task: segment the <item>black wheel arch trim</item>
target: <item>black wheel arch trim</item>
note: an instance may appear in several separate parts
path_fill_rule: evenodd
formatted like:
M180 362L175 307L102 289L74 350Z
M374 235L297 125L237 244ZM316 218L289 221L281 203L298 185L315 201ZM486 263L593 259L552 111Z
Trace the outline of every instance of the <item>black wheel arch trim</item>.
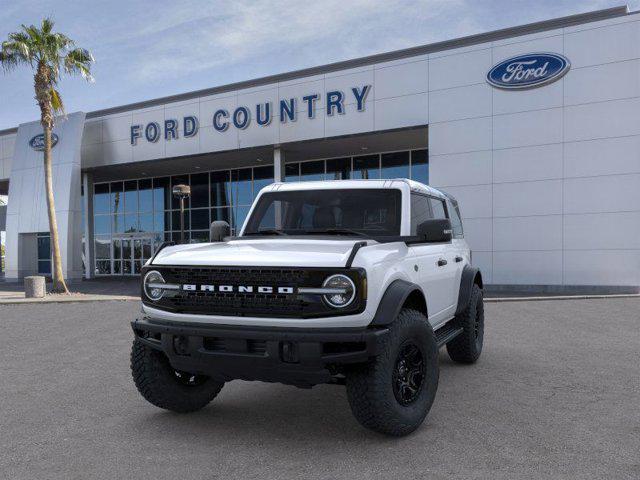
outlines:
M426 308L426 298L421 288L415 284L398 278L389 284L379 303L376 313L370 325L373 326L385 326L391 324L397 317L409 296L415 292L419 293L425 304L425 316L427 315Z
M461 277L456 315L457 315L463 312L470 301L472 286L477 283L482 290L483 286L482 276L479 268L468 265L465 265Z

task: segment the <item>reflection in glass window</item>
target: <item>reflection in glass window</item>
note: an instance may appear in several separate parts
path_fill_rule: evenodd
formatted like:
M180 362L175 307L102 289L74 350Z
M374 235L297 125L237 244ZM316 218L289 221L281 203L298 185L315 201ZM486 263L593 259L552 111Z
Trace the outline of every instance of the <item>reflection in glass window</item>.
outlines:
M218 172L211 172L211 206L225 206L230 205L230 171L220 171Z
M111 241L109 236L104 237L95 237L95 259L109 259L111 255L110 249L110 245Z
M163 211L170 208L171 202L170 181L169 177L165 177L161 178L153 178L153 193L154 211L157 212Z
M179 210L175 210L171 212L172 222L172 230L176 232L181 232L181 215ZM188 221L189 211L185 211L184 226L185 230L189 229L188 228Z
M154 216L151 214L139 214L139 230L142 232L154 232Z
M400 178L410 178L409 165L409 151L404 152L398 152L382 154L381 157L381 178L385 179Z
M51 274L51 261L49 260L39 260L38 263L38 273L40 274L44 274L46 275Z
M300 180L300 163L291 163L285 165L285 182L296 182Z
M209 173L191 174L191 208L205 207L209 207Z
M95 214L106 214L110 213L110 207L109 185L110 184L106 183L94 185L94 193L93 206Z
M252 171L251 167L246 169L234 170L231 172L232 178L232 184L233 188L232 193L232 205L249 205L252 201Z
M38 260L50 260L51 256L51 244L50 237L49 233L37 233L37 256Z
M115 233L124 233L124 215L114 215L110 218L112 218L112 232Z
M94 234L96 235L111 234L111 215L96 215L94 218Z
M203 229L207 229L210 227L209 216L209 208L205 209L191 209L191 224L190 229L197 230Z
M345 180L351 178L351 157L343 158L330 159L326 161L326 180Z
M100 275L106 275L111 273L111 264L110 260L97 260L96 263L95 274Z
M123 200L123 182L112 182L110 186L111 186L111 212L116 214L123 213L124 209Z
M274 182L273 175L273 166L265 166L263 167L254 168L253 177L254 175L254 182L253 191L254 197L258 194L260 190L270 184Z
M440 199L430 198L432 213L433 211L433 218L438 219L443 219L447 218L444 202Z
M428 152L427 150L415 150L411 152L412 167L411 170L411 179L422 183L426 185L430 184L429 183L429 175Z
M135 214L125 214L124 217L124 231L127 233L132 233L138 231L138 218L137 214L133 213Z
M211 222L216 221L225 221L231 225L230 214L230 208L226 207L222 208L212 208L211 211L211 219L210 217Z
M301 181L317 181L324 180L324 160L319 160L321 161L301 162L300 167Z
M190 243L204 243L209 242L209 231L194 231L190 232Z
M144 179L138 181L138 188L139 212L153 212L153 198L152 179Z
M379 160L379 155L366 155L368 156L353 157L353 168L352 179L380 179Z
M170 220L168 212L157 212L153 214L153 220L154 224L153 231L158 232L162 232L162 231L170 229Z
M240 231L249 211L250 207L248 206L242 206L234 208L234 215L233 222L232 226L237 235Z
M131 181L124 181L124 208L125 213L134 213L138 211L138 200L137 183L136 179Z

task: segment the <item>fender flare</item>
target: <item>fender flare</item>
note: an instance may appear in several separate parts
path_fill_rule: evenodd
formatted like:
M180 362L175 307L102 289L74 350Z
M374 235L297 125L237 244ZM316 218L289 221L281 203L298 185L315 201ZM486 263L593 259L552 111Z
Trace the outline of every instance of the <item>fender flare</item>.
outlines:
M456 315L462 313L466 308L470 300L471 292L474 283L478 283L481 289L483 286L482 276L479 268L468 265L465 265L461 277Z
M426 298L421 288L417 285L401 279L397 279L390 283L382 297L379 304L375 315L370 325L373 326L385 326L390 324L396 319L408 297L415 292L419 292L426 304Z

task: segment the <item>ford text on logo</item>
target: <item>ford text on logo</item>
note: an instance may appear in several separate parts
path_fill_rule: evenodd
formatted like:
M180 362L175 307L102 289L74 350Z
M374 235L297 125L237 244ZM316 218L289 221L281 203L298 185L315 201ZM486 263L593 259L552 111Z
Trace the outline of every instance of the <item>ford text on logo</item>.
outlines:
M336 114L345 114L348 102L354 102L359 113L364 111L367 96L371 89L371 85L364 85L360 87L353 87L347 93L339 90L326 92L323 99L319 93L311 93L300 98L295 97L280 99L274 104L269 101L252 105L241 105L231 111L223 108L216 110L210 118L206 119L208 126L212 126L215 131L221 133L226 132L231 126L244 131L252 122L261 127L269 125L276 117L280 123L295 122L299 115L305 115L310 119L314 119L318 110L324 110L327 116L332 116ZM155 143L163 137L165 141L176 140L181 136L187 138L195 136L199 129L199 119L193 115L183 116L182 121L175 118L165 119L162 126L159 122L152 121L145 125L135 124L130 127L130 137L131 145L136 145L138 140L143 137L150 143Z
M570 69L570 63L568 59L560 54L550 53L532 53L507 59L494 66L487 74L487 82L496 88L507 89L521 89L532 88L544 85L554 81L562 77Z
M38 134L31 138L29 144L34 150L39 151L44 151L45 147L45 143L44 134ZM59 139L56 134L52 133L51 136L51 146L52 148L57 144Z
M186 291L215 292L224 293L241 293L280 294L294 294L294 287L289 287L259 286L243 285L236 286L230 285L210 285L202 284L198 285L194 284L183 284L181 290Z

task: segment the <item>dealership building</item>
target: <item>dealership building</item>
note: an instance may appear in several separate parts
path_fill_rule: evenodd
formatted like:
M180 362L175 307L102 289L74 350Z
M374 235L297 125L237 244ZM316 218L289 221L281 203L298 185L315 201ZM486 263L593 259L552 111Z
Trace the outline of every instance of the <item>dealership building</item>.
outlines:
M210 222L223 219L239 229L258 190L269 183L314 180L367 179L408 177L444 190L458 199L464 221L464 232L486 283L500 289L515 286L563 291L637 292L640 285L640 16L621 6L242 82L98 111L70 113L56 124L53 153L54 189L64 271L69 279L134 275L163 241L180 239L180 213L170 188L184 183L192 187L184 221L190 242L207 241ZM0 207L0 228L5 231L6 252L4 274L6 281L51 271L49 231L44 191L41 126L36 121L0 132L0 195L8 195L7 207Z

